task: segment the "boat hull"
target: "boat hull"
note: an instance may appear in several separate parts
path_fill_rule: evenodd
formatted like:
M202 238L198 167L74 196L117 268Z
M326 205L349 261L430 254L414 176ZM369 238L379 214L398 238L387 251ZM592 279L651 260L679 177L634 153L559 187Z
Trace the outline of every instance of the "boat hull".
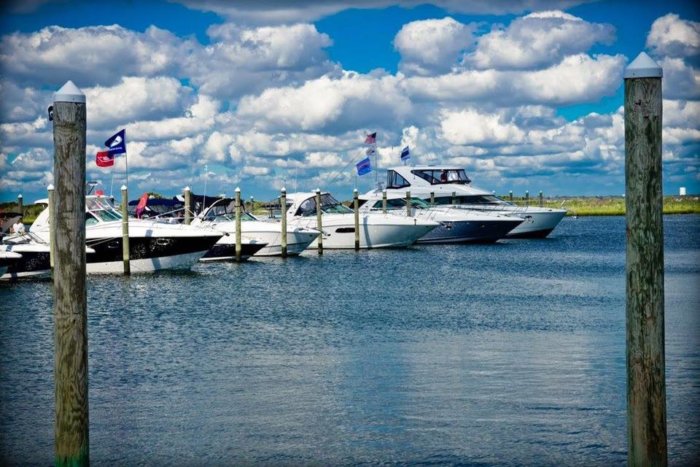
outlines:
M525 220L519 226L508 233L507 238L546 238L560 222L566 214L565 210L554 209L550 210L541 208L533 209L526 208L523 212L516 213Z
M468 221L446 221L440 222L440 226L429 232L418 240L417 243L427 244L448 243L492 243L504 237L521 223L521 220L488 220Z
M235 243L235 238L229 235L230 236L225 236L209 249L199 260L203 262L214 261L228 261L235 260L236 256ZM241 260L246 260L265 247L265 243L243 242L241 244Z
M22 257L13 260L4 265L6 269L0 277L0 280L10 280L33 277L46 277L50 276L50 255L48 245L28 244L16 244L14 245L2 245L2 251L19 253Z

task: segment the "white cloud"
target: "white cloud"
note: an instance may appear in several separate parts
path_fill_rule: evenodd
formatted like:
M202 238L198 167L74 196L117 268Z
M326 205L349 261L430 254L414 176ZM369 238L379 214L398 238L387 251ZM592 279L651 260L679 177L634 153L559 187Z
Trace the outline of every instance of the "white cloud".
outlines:
M189 46L187 42L167 31L151 26L143 33L134 32L117 25L105 26L93 26L75 29L50 26L33 33L14 33L3 36L0 46L0 60L3 64L3 73L28 85L45 85L50 82L59 87L68 80L73 80L79 87L99 84L108 86L115 84L124 76L135 75L152 76L172 72L183 60Z
M267 89L260 96L243 98L239 104L238 113L241 117L257 120L256 126L264 129L302 131L316 131L323 130L337 133L356 128L380 126L388 121L400 122L410 113L411 103L397 88L395 77L385 77L377 79L351 73L346 73L338 80L327 76L308 81L298 88L288 87Z
M178 80L168 77L147 78L143 77L125 77L116 86L87 88L83 90L86 96L88 121L92 127L98 127L112 125L122 125L138 120L158 119L182 114L192 90L182 86Z
M534 71L467 71L443 75L436 77L409 77L401 84L412 99L451 101L482 101L486 100L503 105L540 104L549 105L594 102L607 95L612 95L622 83L622 73L625 60L622 55L614 56L600 55L593 58L583 54L565 57L560 63L545 69Z
M663 70L663 77L662 84L664 97L675 99L696 99L700 98L700 71L689 65L681 58L665 58L658 62Z
M402 59L399 67L401 71L407 74L413 74L426 75L449 71L459 60L463 51L471 46L473 42L472 32L471 28L449 17L444 18L416 21L404 25L394 38L394 45L401 55Z
M614 27L607 25L590 23L572 15L559 11L547 11L545 12L533 13L515 20L506 28L496 28L489 33L478 38L476 50L467 58L466 62L480 69L532 69L558 63L565 57L585 52L595 43L611 43L614 39Z
M670 13L655 20L647 37L646 46L652 50L654 54L661 56L674 57L686 57L697 56L700 52L700 23L693 21L681 19L677 14Z
M460 111L443 111L441 117L441 128L443 137L451 144L460 145L468 145L479 144L492 145L501 143L516 144L522 141L525 135L523 131L511 123L502 121L501 116L494 114L483 114L471 109Z

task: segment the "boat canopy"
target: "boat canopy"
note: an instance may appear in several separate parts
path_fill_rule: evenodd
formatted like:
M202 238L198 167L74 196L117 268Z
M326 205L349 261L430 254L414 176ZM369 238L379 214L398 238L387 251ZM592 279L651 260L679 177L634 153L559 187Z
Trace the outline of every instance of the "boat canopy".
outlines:
M202 216L204 221L226 222L235 220L235 199L229 198L221 198L204 211ZM243 209L243 202L241 202L241 221L252 221L257 220Z
M466 185L472 182L463 169L443 168L432 168L411 169L411 174L421 179L426 181L432 185L449 184L459 184ZM395 170L389 169L387 172L387 189L395 189L408 187L412 185L407 179Z

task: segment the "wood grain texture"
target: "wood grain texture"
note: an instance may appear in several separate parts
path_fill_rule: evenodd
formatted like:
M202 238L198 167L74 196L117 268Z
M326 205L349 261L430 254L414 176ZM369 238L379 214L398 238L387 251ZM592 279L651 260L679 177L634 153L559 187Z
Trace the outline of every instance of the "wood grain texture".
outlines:
M359 217L359 203L358 194L357 190L354 190L353 195L354 222L354 246L355 250L360 250L360 240Z
M57 102L54 106L54 197L55 211L51 220L55 226L55 237L54 304L55 334L55 461L57 465L87 465L89 461L88 368L85 230L86 107L84 103L73 103Z
M242 240L241 225L241 195L239 190L236 191L235 206L235 226L236 230L235 245L235 253L236 261L239 262L241 261L241 255L242 249L241 244Z
M664 286L662 160L662 102L660 78L625 79L625 166L626 188L626 303L628 444L628 461L630 465L667 465L664 312Z
M281 221L281 256L286 259L288 250L287 245L287 218L286 195L286 191L282 191L280 199Z
M317 190L316 195L316 203L317 225L317 230L322 233L320 234L317 241L319 246L317 247L318 255L323 255L323 232L321 204L321 192Z
M121 202L122 226L122 247L123 269L124 275L130 275L130 251L129 234L128 211L128 189L122 189L121 192L122 197Z

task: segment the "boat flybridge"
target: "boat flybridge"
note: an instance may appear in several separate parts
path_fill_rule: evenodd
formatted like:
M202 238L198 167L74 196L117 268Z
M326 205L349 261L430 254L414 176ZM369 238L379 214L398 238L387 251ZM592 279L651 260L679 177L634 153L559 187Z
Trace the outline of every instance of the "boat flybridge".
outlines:
M189 269L222 237L222 233L212 229L195 227L179 224L168 224L151 220L128 218L129 236L130 264L131 272L149 272L166 269ZM123 273L122 244L122 216L107 197L90 195L86 199L86 211L85 216L87 256L86 273ZM49 239L49 210L44 208L28 231L48 245ZM40 200L36 204L46 204L46 200Z
M235 212L235 200L230 198L221 198L201 213L192 221L192 225L207 226L219 231L229 234L217 242L212 249L202 260L206 260L210 257L235 256L235 235L236 231ZM281 223L263 221L242 210L241 215L241 237L250 245L261 245L261 249L253 254L257 256L278 256L282 255L281 242ZM287 225L287 254L291 256L298 255L304 251L321 233L313 228Z
M387 193L400 193L404 195L406 191L410 191L411 196L415 196L425 200L430 200L432 194L435 205L453 205L463 208L485 212L500 213L511 216L521 217L524 222L509 232L508 237L536 238L544 238L554 229L566 214L566 210L531 206L517 206L495 196L490 192L472 185L464 170L453 166L396 166L387 170Z
M410 216L438 222L440 225L419 239L416 243L467 243L472 242L491 243L503 238L511 231L523 222L522 218L498 213L484 212L462 209L454 209L449 206L432 206L418 197L410 197ZM384 208L383 193L379 190L374 190L360 196L361 205L360 212L382 212ZM391 213L405 216L409 215L406 197L401 195L397 190L387 194L386 211Z
M389 213L365 213L359 213L359 248L376 248L405 247L414 243L418 239L439 225L439 223L414 217L399 216ZM352 249L355 245L355 227L353 210L339 202L328 192L321 193L322 235L323 247L331 249ZM311 192L304 193L291 193L287 195L287 208L288 224L299 227L312 228L317 227L317 211L316 194ZM318 248L318 239L310 244L310 248Z

